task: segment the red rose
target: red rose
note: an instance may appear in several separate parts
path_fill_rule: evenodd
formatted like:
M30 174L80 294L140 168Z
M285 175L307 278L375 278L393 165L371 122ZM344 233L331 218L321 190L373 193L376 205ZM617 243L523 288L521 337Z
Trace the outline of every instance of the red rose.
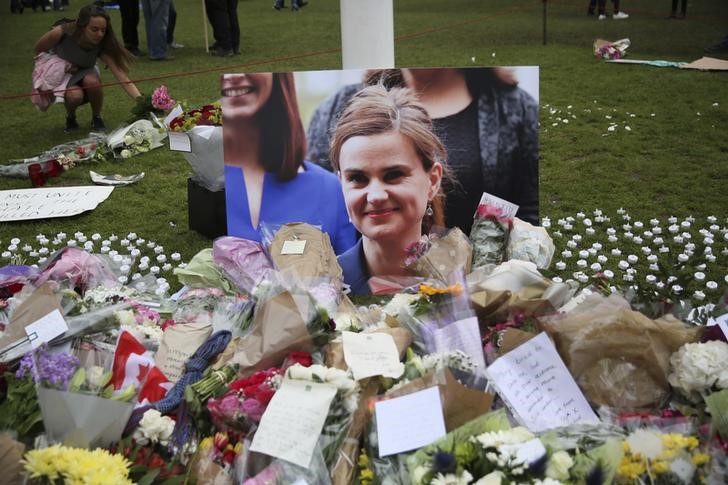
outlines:
M165 462L163 458L158 454L154 453L151 458L148 464L148 468L160 468L165 466Z
M259 402L264 406L267 406L270 401L275 393L275 390L267 386L260 386L252 395L252 397Z
M284 368L286 368L296 364L299 364L305 367L309 367L312 363L312 358L310 354L306 352L290 352L288 355L284 364Z
M236 454L234 450L232 449L227 449L223 454L223 462L224 462L231 465L234 461Z

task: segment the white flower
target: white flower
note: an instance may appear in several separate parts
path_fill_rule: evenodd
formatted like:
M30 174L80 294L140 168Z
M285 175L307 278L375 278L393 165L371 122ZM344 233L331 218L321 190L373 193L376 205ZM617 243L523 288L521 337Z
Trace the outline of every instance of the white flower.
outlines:
M568 452L561 450L554 453L549 459L546 471L546 476L553 479L560 480L568 480L569 476L569 469L575 464Z
M162 416L160 412L154 409L149 409L144 414L132 437L140 444L144 446L150 443L154 444L158 443L163 446L167 446L175 425L175 421L167 416Z
M431 485L467 485L471 482L473 478L471 474L466 470L464 470L460 477L452 474L443 475L442 473L438 473L431 481Z
M663 452L663 443L659 432L642 429L638 429L630 434L626 440L629 445L630 449L633 453L638 453L650 459L655 459Z
M475 437L476 441L484 448L496 448L502 445L525 443L535 437L527 428L518 426L509 430L489 432L483 433Z
M671 372L668 378L671 385L687 397L694 399L700 399L700 393L707 391L714 387L721 389L728 389L728 344L721 341L711 341L703 343L689 343L684 345L670 357Z

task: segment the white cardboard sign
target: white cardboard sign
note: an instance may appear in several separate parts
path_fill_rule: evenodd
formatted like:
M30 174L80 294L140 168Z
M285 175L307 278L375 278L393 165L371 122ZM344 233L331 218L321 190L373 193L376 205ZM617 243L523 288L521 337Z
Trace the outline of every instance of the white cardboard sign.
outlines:
M75 187L58 187L6 190L0 191L0 222L41 219L73 216L96 208L98 204L107 199L115 188L111 186L79 186Z

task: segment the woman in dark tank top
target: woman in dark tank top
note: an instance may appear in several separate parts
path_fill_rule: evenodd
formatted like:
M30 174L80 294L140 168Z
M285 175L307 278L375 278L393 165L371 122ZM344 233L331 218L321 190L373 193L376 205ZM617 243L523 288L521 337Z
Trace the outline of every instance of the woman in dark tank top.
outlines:
M71 77L67 85L64 103L67 111L65 128L67 132L80 129L76 118L76 111L79 106L87 102L91 105L92 115L91 130L104 130L105 126L101 114L103 103L103 93L99 72L96 66L97 59L101 59L130 97L136 98L141 95L138 89L128 78L129 63L132 57L117 40L111 26L110 18L103 8L95 5L87 5L80 10L76 21L57 26L41 37L35 45L35 55L49 51L71 64L69 70Z

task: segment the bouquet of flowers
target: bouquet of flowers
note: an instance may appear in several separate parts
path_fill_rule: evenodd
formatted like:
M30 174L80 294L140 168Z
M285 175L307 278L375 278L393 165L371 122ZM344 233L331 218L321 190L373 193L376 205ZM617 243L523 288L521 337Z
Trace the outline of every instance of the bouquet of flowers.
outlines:
M193 180L206 189L215 192L222 190L224 186L224 166L222 132L222 108L219 101L196 109L186 111L169 122L169 131L184 133L189 137L191 152L182 152L194 172Z
M119 129L108 135L104 144L95 154L95 158L102 161L107 160L109 157L126 159L139 154L147 152L162 145L162 140L166 139L166 133L160 131L148 120L138 120L128 126Z
M151 95L147 94L143 94L136 100L136 104L131 111L130 123L140 119L144 119L148 118L150 113L157 115L162 115L171 110L176 105L176 101L170 96L166 85L161 85L153 90Z
M518 206L484 192L476 212L470 235L470 239L473 246L473 268L478 268L490 264L499 264L504 261L507 244L513 218L518 210Z
M51 165L59 164L64 170L74 167L77 162L93 160L99 145L103 143L104 135L98 134L92 134L88 137L83 139L62 144L55 146L39 155L23 159L10 160L8 164L0 165L0 176L23 178L29 177L29 166L36 164L43 164L47 162L56 162Z

